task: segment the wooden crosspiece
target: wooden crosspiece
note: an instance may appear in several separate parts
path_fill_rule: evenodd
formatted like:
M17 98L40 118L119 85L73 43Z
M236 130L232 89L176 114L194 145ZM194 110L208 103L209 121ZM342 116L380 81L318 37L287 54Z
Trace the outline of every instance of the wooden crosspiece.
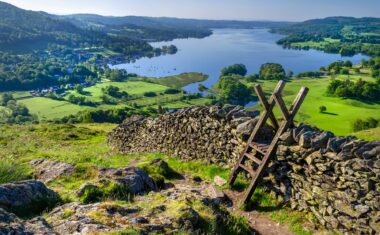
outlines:
M281 80L277 85L268 102L260 85L255 85L255 91L264 109L260 116L258 121L249 139L245 148L237 162L228 181L229 185L233 185L240 171L244 171L250 174L252 180L245 193L244 197L241 201L242 206L243 205L247 204L251 198L258 184L261 179L266 168L270 161L271 157L275 154L280 136L290 127L293 125L293 120L305 98L308 92L308 88L302 87L290 108L288 110L281 96L283 90L285 86L285 82ZM260 140L259 132L265 125L268 119L269 119L273 127L276 131L276 133L272 140ZM283 120L280 124L274 114L273 109L277 103L283 116ZM251 160L248 163L247 160Z

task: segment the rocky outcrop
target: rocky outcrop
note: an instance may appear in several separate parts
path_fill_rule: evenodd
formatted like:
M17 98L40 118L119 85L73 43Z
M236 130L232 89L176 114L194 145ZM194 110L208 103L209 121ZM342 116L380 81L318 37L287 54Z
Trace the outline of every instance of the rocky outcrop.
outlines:
M150 178L148 174L141 170L135 167L126 167L122 168L117 168L119 169L111 168L103 168L99 169L99 173L100 181L101 182L105 180L111 180L125 186L131 194L137 194L145 192L153 191L157 191L157 187L155 183L152 178Z
M44 159L40 159L38 160L34 160L30 162L31 166L33 166L35 170L34 172L34 176L39 180L45 183L48 183L63 175L68 175L72 173L73 173L74 169L75 166L73 164L63 163L63 162Z
M254 111L245 111L242 107L236 106L227 106L223 107L215 106L210 107L203 107L187 108L155 118L144 118L141 116L135 116L127 119L112 132L109 136L109 144L124 153L159 152L185 159L190 160L200 159L215 163L223 163L228 162L233 163L238 156L244 144L244 139L247 139L256 124L258 112ZM262 138L269 138L273 133L272 129L267 126L261 134Z
M368 142L351 137L335 137L332 133L318 130L309 126L301 124L297 127L283 134L275 157L269 167L262 185L274 190L278 195L291 202L292 207L313 213L323 225L332 230L358 234L380 234L380 141ZM257 113L245 112L240 108L232 106L223 107L199 107L185 109L156 118L150 118L134 117L126 120L109 135L109 142L116 149L124 153L143 152L159 152L185 159L198 159L216 163L232 165L244 147L246 138L255 126ZM272 129L267 128L260 135L262 139L272 135Z
M39 213L56 204L59 200L58 194L53 191L49 189L41 182L33 180L26 181L22 181L13 183L4 184L0 185L0 207L8 211L13 212L17 214L28 214Z
M9 213L4 210L0 208L0 234L11 234L30 235L34 234L47 235L51 235L56 234L44 219L39 217L28 221L24 221L20 219L15 215L11 213Z

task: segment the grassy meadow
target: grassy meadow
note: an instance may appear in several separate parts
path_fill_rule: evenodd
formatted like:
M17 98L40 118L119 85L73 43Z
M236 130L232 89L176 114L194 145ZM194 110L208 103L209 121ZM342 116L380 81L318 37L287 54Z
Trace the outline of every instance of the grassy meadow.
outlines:
M133 78L124 82L112 82L105 79L93 86L82 89L84 93L80 94L74 90L67 91L64 96L64 100L56 100L44 97L32 97L28 91L20 91L12 92L13 96L20 103L24 104L30 111L30 113L37 115L41 121L50 120L76 114L80 111L87 110L94 110L101 109L105 110L117 108L129 107L136 105L146 107L148 106L156 108L160 105L166 108L180 108L197 105L203 105L210 101L204 98L200 98L188 100L183 100L183 93L173 94L165 94L164 91L170 88L175 88L179 89L184 86L196 82L204 81L208 76L198 73L186 73L178 75L160 78ZM101 103L102 89L108 86L116 86L122 91L127 92L133 99L126 101L119 100L114 104L102 104L95 106L76 105L68 102L68 98L71 94L77 96L83 96L89 101ZM147 92L154 92L158 96L150 97L143 96ZM3 107L0 107L0 111L7 109Z
M380 117L380 103L374 103L336 97L326 96L326 90L331 80L330 76L321 78L308 78L294 79L287 81L283 94L286 104L290 106L301 87L305 86L309 88L309 92L299 112L296 117L296 121L310 124L324 130L328 130L337 135L348 135L352 134L352 124L355 119L365 119L371 117L379 119ZM365 74L345 75L339 75L334 79L346 79L357 80L361 78L368 81L375 81L369 75L364 73ZM277 81L259 81L258 83L261 85L269 97L277 83ZM324 106L328 109L323 114L319 112L319 106ZM279 110L276 109L276 112L279 116ZM371 136L363 136L367 139Z

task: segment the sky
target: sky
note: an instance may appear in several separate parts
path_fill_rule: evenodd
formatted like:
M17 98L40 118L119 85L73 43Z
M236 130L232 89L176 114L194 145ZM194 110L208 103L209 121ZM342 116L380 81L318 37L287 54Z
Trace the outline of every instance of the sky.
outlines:
M90 13L112 16L124 16L128 15L147 16L163 16L183 18L214 19L264 20L272 20L301 21L309 19L322 18L330 16L380 17L380 0L1 0L25 9L41 11L57 14Z

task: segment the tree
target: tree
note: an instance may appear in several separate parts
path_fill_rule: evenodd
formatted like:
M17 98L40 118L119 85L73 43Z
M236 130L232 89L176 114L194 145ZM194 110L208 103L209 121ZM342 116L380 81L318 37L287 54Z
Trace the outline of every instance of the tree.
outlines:
M328 109L324 106L320 106L319 108L319 112L322 113L326 112L327 110Z
M112 81L116 82L120 82L124 81L128 79L128 74L126 70L120 69L122 70L114 69L110 69L112 70L108 70L107 74L106 74L108 78Z
M250 89L240 82L237 78L230 76L225 76L220 78L217 84L217 88L219 89L219 94L218 94L221 101L225 103L229 103L243 106L249 102L251 98L252 92Z
M158 95L154 92L145 92L143 95L146 97L154 97Z
M247 69L245 65L243 64L236 64L229 66L222 69L221 76L235 75L246 76L247 72Z
M291 79L294 75L293 71L290 71L290 69L287 73L286 77L289 79Z
M78 85L75 85L75 89L79 94L83 94L83 88L80 84L76 84Z
M345 68L344 68L340 71L342 75L349 75L349 69Z
M257 74L253 74L251 75L246 78L247 82L256 82L259 78L260 80L260 76Z
M208 89L205 85L201 84L198 84L198 91L203 92L208 90Z
M7 106L8 101L14 100L14 98L12 94L8 93L3 93L1 96L0 106Z
M282 65L274 63L265 63L267 64L263 64L260 68L260 70L259 74L261 79L266 80L281 80L286 78L286 74L284 69L282 66Z
M351 61L349 60L348 60L344 62L344 66L350 68L352 68L353 65Z

